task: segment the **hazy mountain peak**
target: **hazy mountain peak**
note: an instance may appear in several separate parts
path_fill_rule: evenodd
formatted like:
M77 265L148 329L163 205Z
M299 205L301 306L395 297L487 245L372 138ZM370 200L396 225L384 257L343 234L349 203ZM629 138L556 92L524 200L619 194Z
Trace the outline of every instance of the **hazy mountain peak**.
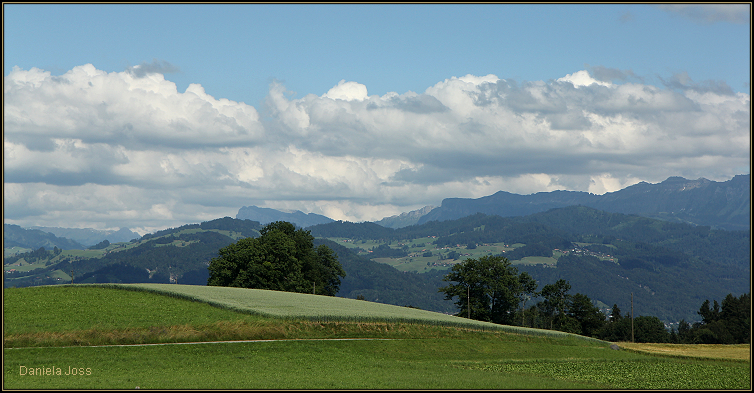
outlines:
M236 216L237 219L246 219L259 222L263 225L276 221L286 221L303 228L315 225L328 223L335 221L325 216L312 213L304 213L298 210L290 212L286 212L269 208L263 208L255 206L245 206L241 208Z
M394 229L414 225L419 221L419 219L427 214L437 207L429 205L419 209L384 218L374 222L381 226Z

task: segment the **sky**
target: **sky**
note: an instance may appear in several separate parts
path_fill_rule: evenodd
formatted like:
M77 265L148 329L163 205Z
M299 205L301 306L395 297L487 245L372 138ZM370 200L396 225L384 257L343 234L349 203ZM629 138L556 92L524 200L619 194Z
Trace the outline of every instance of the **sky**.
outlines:
M671 176L722 181L751 171L751 5L549 4L11 4L4 3L3 66L3 169L4 223L26 226L108 229L127 228L142 233L234 215L245 205L326 215L334 220L371 221L432 205L439 206L444 198L480 198L501 190L521 194L565 190L604 194L641 182L658 183Z

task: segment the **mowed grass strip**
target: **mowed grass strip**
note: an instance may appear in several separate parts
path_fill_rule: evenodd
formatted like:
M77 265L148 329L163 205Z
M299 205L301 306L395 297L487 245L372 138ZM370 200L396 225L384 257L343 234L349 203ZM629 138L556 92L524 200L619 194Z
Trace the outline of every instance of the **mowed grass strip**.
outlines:
M400 338L428 334L435 336L458 334L440 329L421 329L417 326L374 322L364 323L317 322L306 320L284 320L219 308L205 303L143 291L130 291L98 286L70 285L4 289L4 347L75 346L210 341L309 338L379 337L388 336Z

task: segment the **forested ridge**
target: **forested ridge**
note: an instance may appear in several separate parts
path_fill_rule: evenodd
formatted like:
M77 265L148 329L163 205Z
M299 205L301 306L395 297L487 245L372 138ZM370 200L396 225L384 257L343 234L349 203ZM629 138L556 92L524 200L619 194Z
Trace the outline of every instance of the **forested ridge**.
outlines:
M748 291L750 284L750 239L748 231L725 231L625 214L605 212L582 206L572 206L521 217L503 217L478 214L451 221L435 221L393 230L380 229L370 232L372 225L348 223L333 223L309 227L316 236L330 237L344 227L360 228L354 232L364 239L379 239L387 243L428 236L436 236L434 243L437 247L487 243L526 244L504 255L513 261L528 256L552 257L554 249L573 250L557 260L557 269L544 265L521 265L521 269L528 272L542 285L567 277L574 289L604 303L628 307L633 292L636 311L643 314L656 316L665 321L699 320L696 309L705 298L723 298L729 293L740 294ZM612 255L618 264L589 255L588 251Z
M750 240L748 231L725 231L616 213L609 213L581 206L551 210L524 217L502 217L479 214L452 221L437 221L396 229L385 228L373 223L334 222L307 228L313 236L381 240L384 244L374 248L372 257L401 255L402 250L388 247L391 242L433 236L434 247L504 242L523 245L504 255L511 261L530 256L553 257L553 249L564 250L555 267L540 265L521 265L520 270L529 272L541 287L562 278L568 279L574 290L606 305L617 304L625 310L633 293L637 314L657 316L664 321L699 320L696 310L703 299L721 299L730 293L737 295L748 291L750 284ZM88 250L83 254L38 250L4 259L6 264L27 258L41 264L34 271L6 273L6 286L22 286L59 283L51 273L55 271L73 272L75 282L177 282L183 284L207 285L207 264L220 249L243 237L257 237L261 226L258 222L225 218L173 228L146 235L129 243L112 244L101 250ZM338 296L367 299L392 304L412 306L434 311L455 312L452 303L443 300L436 290L441 284L442 272L423 273L401 272L390 266L372 261L330 241L329 246L336 252L346 272ZM589 252L612 255L616 262L594 257Z
M578 191L556 191L522 195L501 191L494 194L476 199L460 198L446 198L439 208L434 209L419 219L419 224L431 221L453 220L480 212L485 214L509 217L529 215L547 211L551 209L577 205L582 205L608 212L639 215L673 222L712 226L716 228L730 230L750 230L750 175L738 175L727 181L717 182L705 179L689 180L679 177L671 177L660 183L652 184L641 182L617 191L599 195Z

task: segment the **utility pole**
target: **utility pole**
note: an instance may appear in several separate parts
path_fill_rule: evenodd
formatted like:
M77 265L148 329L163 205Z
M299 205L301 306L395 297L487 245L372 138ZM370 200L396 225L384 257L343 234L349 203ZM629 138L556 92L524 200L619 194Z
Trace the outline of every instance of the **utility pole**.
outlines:
M634 294L635 293L631 292L631 342L634 342Z
M73 284L74 278L74 272L72 268L71 270L71 284Z
M316 281L314 281L313 284L313 294L317 295L316 294Z
M467 286L467 309L468 319L470 319L470 311L471 307L470 300L470 286Z

